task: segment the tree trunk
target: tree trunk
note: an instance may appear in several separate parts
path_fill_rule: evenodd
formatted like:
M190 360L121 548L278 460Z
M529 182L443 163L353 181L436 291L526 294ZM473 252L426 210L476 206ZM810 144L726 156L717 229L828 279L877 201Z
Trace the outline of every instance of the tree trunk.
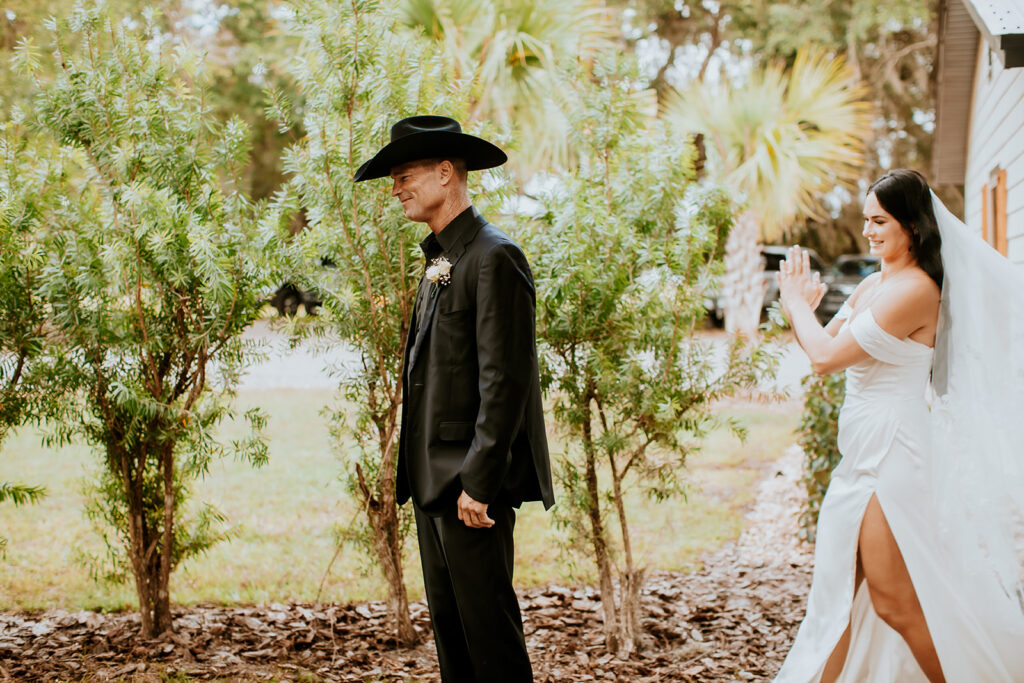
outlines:
M586 476L588 507L588 515L591 527L591 539L599 574L599 581L606 641L606 648L610 653L619 651L621 635L620 619L616 606L616 599L611 566L600 508L600 496L596 468L596 453L588 414L583 426L583 441L586 464Z
M609 460L612 468L613 488L613 496L622 537L625 567L620 576L620 599L619 628L620 634L617 655L620 659L628 659L639 650L641 630L640 621L640 592L643 582L643 571L634 567L631 548L631 543L620 474L616 470L614 455L609 454Z
M128 453L122 451L110 455L111 460L118 463L120 467L121 483L124 489L128 510L128 538L129 546L127 550L135 582L141 622L141 635L146 638L152 638L155 634L154 616L150 606L152 602L152 593L151 576L146 563L147 534L142 493L136 485L136 478L132 467L133 461Z
M144 517L138 501L130 499L130 516L133 521L130 525L130 542L129 551L138 599L141 622L140 636L148 639L155 638L167 631L172 630L168 583L161 574L161 554L154 546L153 541L146 541L154 536L156 530L145 528Z
M763 269L759 245L759 233L757 217L750 211L744 211L737 219L727 239L724 261L726 270L723 285L723 294L726 331L742 335L748 339L754 339L757 335L764 298L765 286L762 275Z
M135 520L130 525L131 546L129 549L138 600L141 623L141 635L145 638L155 638L155 623L153 611L150 607L152 603L152 592L149 572L145 570L144 553L137 551L142 539L138 539L141 515L132 509L129 514L131 520Z
M156 594L153 606L155 635L174 630L170 609L169 589L170 575L172 570L175 517L175 495L174 484L176 477L174 466L174 444L171 442L163 446L160 456L163 484L163 523L161 545L158 561L152 563L156 581Z
M140 632L143 638L154 638L174 629L170 607L169 590L174 523L173 458L173 447L169 445L160 457L164 493L161 514L163 528L151 528L147 523L144 495L141 490L135 490L134 481L128 477L124 482L129 511L129 545L127 549L132 566L140 612L141 626ZM145 456L139 456L138 462L144 462Z
M406 647L415 645L420 639L413 625L409 610L409 604L402 564L402 548L396 499L394 477L382 477L380 483L381 497L377 500L367 483L361 466L357 462L356 471L358 484L363 506L366 511L373 535L373 542L378 561L388 585L388 611L398 643ZM393 472L393 466L388 467L389 457L384 457L381 472Z
M387 603L394 627L397 641L404 647L414 646L420 638L413 625L409 609L409 602L404 579L397 507L393 505L380 516L380 528L374 528L375 536L385 542L378 544L378 556L388 584L388 592Z

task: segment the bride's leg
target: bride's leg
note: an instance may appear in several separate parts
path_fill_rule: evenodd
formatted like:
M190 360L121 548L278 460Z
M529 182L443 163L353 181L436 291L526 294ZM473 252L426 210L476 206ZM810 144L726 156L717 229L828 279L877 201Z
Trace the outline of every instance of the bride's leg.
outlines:
M827 660L819 683L834 683L838 678L845 664L850 642L852 624L848 624L843 634ZM854 588L853 594L855 596L864 576L859 552L858 550L856 565Z
M880 618L902 636L924 673L932 683L945 681L933 642L912 582L901 553L876 496L872 495L863 518L859 539L859 552L873 607Z

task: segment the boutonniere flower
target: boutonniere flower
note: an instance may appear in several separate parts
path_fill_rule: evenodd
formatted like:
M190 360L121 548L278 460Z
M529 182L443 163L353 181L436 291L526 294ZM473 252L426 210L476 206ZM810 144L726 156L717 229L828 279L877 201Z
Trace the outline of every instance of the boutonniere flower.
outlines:
M445 257L439 257L432 260L431 264L426 270L426 278L434 285L430 296L434 296L439 288L448 284L451 278L450 274L452 265Z

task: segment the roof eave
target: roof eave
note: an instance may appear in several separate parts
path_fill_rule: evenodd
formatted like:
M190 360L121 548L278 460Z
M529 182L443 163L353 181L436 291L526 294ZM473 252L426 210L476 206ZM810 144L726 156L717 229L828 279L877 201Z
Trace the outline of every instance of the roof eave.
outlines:
M1005 34L1000 37L1000 42L1002 61L1005 68L1017 68L1024 67L1024 33L1020 34Z
M997 55L1005 68L1016 68L1024 66L1024 15L1009 3L989 2L974 0L964 0L964 5L992 51Z

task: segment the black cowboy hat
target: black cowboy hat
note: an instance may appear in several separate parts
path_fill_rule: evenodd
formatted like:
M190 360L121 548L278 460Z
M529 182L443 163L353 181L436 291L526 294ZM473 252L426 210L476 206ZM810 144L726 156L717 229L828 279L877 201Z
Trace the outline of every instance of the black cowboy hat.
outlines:
M479 170L499 166L507 162L507 155L495 145L478 137L462 133L460 124L452 118L432 115L421 115L403 119L394 124L391 130L391 141L372 158L360 166L353 177L356 182L388 176L393 167L412 161L435 158L460 158L465 160L468 170Z

